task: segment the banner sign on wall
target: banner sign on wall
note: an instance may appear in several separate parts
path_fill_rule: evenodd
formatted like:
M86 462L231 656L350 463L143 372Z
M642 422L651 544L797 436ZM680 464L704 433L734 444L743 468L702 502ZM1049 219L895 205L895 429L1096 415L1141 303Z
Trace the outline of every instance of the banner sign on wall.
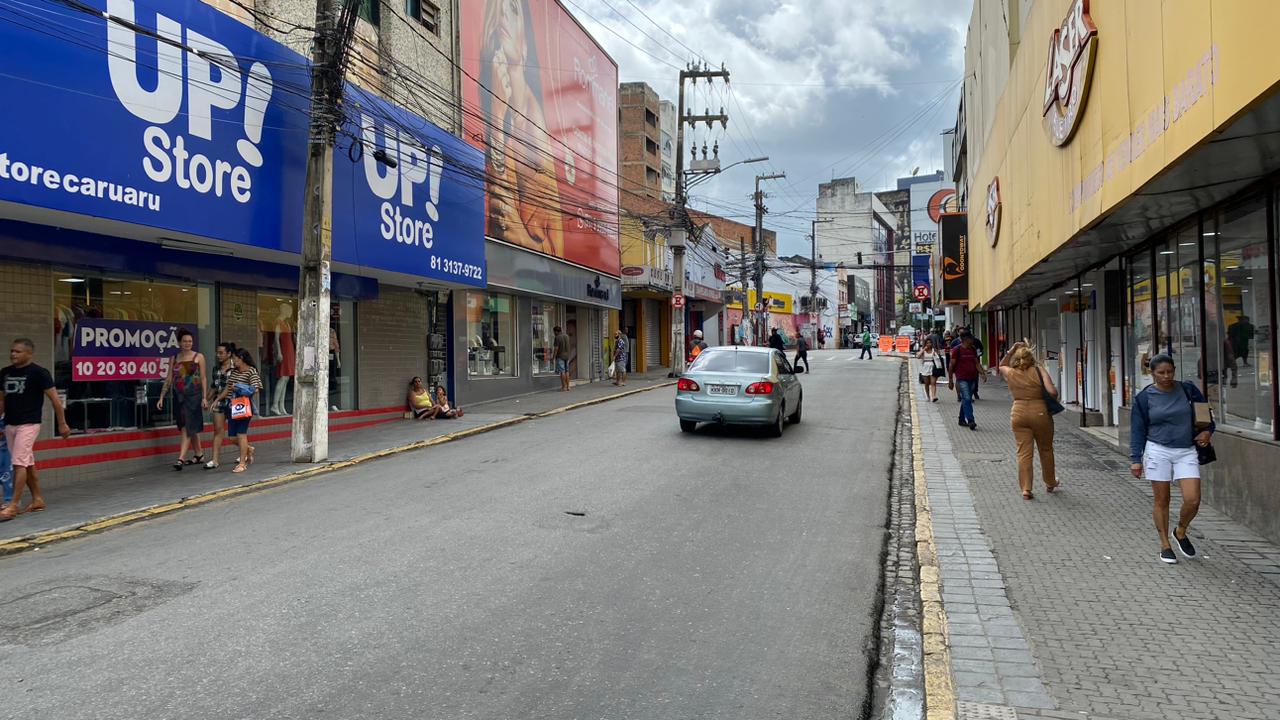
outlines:
M14 110L0 114L0 200L160 230L146 239L164 239L165 234L206 238L223 247L245 246L292 254L300 253L310 108L310 63L305 57L198 0L84 0L74 5L53 0L29 0L11 9L22 21L0 22L0 94ZM485 286L483 207L479 201L483 158L478 151L419 117L348 84L344 135L334 162L333 253L336 262L477 287ZM111 227L94 227L91 220L83 229L113 235ZM362 138L364 144L352 149L352 137Z
M969 250L967 214L963 213L943 214L939 222L941 245L941 251L939 255L938 276L941 280L943 304L968 304L968 258Z
M177 334L180 329L187 329L198 341L197 326L190 324L183 324L91 318L82 318L76 324L73 335L71 356L73 381L100 381L161 379L167 376L172 359L180 349Z
M485 151L488 195L486 233L489 237L619 276L617 108L618 66L555 0L465 0L461 3L462 53L464 78L465 136Z

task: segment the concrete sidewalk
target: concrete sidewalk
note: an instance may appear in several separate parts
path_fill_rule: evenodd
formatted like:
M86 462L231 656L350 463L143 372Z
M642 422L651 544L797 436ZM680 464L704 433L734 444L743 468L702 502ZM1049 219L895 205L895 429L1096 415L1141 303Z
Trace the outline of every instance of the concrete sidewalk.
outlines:
M629 376L624 388L605 382L576 385L571 392L549 391L464 407L464 417L454 420L394 421L331 434L329 441L329 462L318 466L292 463L288 440L254 443L257 458L245 473L231 473L238 451L231 445L224 446L222 466L211 471L193 464L178 472L170 468L171 457L156 457L155 468L104 478L61 482L42 487L49 508L40 512L22 514L10 522L0 523L0 547L21 546L32 539L75 530L101 520L241 486L258 484L312 468L320 468L430 440L517 422L586 402L602 401L618 395L673 383L664 372Z
M1018 490L1008 391L999 381L984 384L976 408L977 432L957 425L958 404L953 393L941 392L939 403L926 403L919 384L913 385L946 621L959 718L982 718L1143 720L1280 717L1280 675L1274 664L1280 642L1280 548L1204 504L1190 531L1201 557L1170 566L1157 561L1159 543L1151 519L1151 486L1128 475L1128 459L1059 416L1055 444L1061 492L1045 494L1037 465L1036 500L1024 501Z

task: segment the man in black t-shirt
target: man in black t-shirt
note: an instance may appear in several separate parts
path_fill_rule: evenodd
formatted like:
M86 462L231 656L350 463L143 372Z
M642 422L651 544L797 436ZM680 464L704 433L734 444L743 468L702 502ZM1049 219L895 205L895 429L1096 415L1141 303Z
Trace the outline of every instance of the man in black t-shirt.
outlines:
M39 487L34 457L34 444L39 434L45 397L49 399L54 409L59 433L64 439L71 434L50 373L44 368L33 363L34 345L30 339L20 338L14 341L10 350L11 365L0 370L0 413L5 417L5 437L11 454L14 471L14 487L12 499L0 512L0 522L11 520L22 512L34 512L45 509L45 503ZM19 502L25 488L30 488L32 499L28 506L19 510Z

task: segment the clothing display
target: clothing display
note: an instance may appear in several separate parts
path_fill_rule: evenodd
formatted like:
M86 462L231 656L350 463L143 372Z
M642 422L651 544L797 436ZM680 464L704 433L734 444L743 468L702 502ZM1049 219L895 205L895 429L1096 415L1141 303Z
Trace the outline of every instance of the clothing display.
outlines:
M275 338L278 348L278 353L275 358L276 364L276 376L281 377L293 377L295 373L296 362L294 336L292 330L286 322L278 322L275 329Z

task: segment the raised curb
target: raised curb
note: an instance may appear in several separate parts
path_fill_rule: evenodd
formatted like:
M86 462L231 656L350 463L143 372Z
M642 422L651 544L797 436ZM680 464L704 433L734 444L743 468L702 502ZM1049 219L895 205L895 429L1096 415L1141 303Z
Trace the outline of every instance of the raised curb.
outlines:
M102 517L88 522L10 538L0 542L0 556L11 555L70 539L144 521L208 503L295 482L389 456L442 444L516 425L538 418L548 417L574 410L674 385L674 380L574 403L538 413L503 420L439 436L355 456L349 459L314 466L253 482L211 491L173 501L152 505Z
M934 539L920 432L918 404L915 391L910 393L912 428L913 468L915 483L916 529L917 557L919 566L924 658L926 717L930 720L954 720L956 716L956 701L951 669L946 616L940 589L938 560Z

